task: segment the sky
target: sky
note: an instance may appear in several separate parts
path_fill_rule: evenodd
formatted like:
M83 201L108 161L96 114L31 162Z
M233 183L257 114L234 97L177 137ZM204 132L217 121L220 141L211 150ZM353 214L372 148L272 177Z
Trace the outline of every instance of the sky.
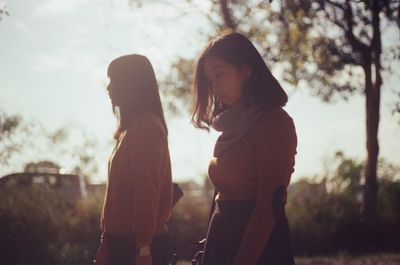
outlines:
M146 55L152 63L159 80L168 72L170 64L179 57L196 58L206 43L204 34L213 30L200 13L195 12L181 1L175 1L170 5L163 4L139 7L128 4L128 0L18 0L8 1L0 0L0 6L6 4L10 16L3 17L0 23L0 108L11 114L18 114L31 121L40 123L50 131L66 126L78 128L101 143L109 143L116 125L105 88L108 81L106 71L111 60L123 54L140 53ZM360 160L366 159L365 136L365 103L362 95L354 96L350 100L327 104L311 94L307 88L297 89L282 83L291 96L285 110L294 118L299 142L295 171L292 180L323 173L330 159L336 151L341 150L348 156ZM177 117L168 116L169 143L174 181L193 180L200 182L206 175L209 161L212 157L213 146L218 136L216 132L209 133L193 128L188 115ZM380 156L395 164L400 164L400 124L390 113L395 99L393 91L398 91L398 76L385 77L381 105L381 120L379 132ZM93 181L105 181L107 177L106 165L112 146L105 144L95 156L100 169ZM11 168L0 168L0 175L20 170L24 166L16 161ZM209 7L204 0L193 1L206 13ZM28 159L37 160L39 156L33 152ZM186 11L186 15L177 12L177 8ZM398 31L392 38L399 41Z

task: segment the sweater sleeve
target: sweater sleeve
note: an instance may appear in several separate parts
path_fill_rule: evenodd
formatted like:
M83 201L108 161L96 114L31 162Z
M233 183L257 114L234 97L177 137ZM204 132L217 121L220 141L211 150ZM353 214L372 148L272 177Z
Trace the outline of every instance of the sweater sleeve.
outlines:
M157 227L157 222L161 184L160 170L162 161L162 139L159 130L155 124L151 124L151 121L145 121L128 130L129 138L129 154L132 176L134 180L134 230L136 234L136 241L139 246L149 245Z
M256 139L256 162L258 183L256 199L256 206L250 218L243 237L241 243L239 250L235 259L234 265L256 265L261 254L269 238L275 223L275 218L273 212L273 207L272 203L274 193L279 186L284 185L285 187L289 184L290 176L293 171L297 141L293 122L289 116L283 115L279 112L268 116L262 121L262 125L259 129Z

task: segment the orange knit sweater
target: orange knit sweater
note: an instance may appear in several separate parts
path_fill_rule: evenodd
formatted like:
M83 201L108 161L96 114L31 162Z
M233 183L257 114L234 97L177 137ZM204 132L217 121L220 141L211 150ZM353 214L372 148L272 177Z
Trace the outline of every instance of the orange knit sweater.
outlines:
M288 186L294 169L297 140L294 124L289 115L281 108L276 108L266 112L250 131L231 147L221 157L212 159L209 168L209 177L216 188L219 192L216 200L247 200L252 199L256 200L256 206L251 216L243 237L234 265L255 265L267 242L275 222L272 207L273 194L277 187L281 185Z
M167 138L167 134L158 117L151 113L145 113L134 122L121 136L110 158L109 165L109 174L101 221L102 231L112 234L124 234L135 233L138 246L150 244L153 235L167 231L166 223L171 216L172 204L172 190L171 169Z

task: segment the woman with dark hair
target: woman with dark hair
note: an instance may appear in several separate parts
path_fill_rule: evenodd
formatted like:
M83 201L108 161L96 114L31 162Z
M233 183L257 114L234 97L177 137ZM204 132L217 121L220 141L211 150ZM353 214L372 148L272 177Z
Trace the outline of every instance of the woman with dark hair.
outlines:
M286 197L286 189L289 184L294 168L297 140L293 119L282 108L288 100L287 95L278 82L272 75L258 51L246 37L238 33L229 32L222 35L209 43L197 62L194 87L195 93L195 105L192 121L197 128L210 129L210 127L222 133L215 144L214 157L209 164L209 177L218 192L215 198L216 206L210 221L204 250L203 265L293 265L294 261L291 249L289 226L285 211Z
M118 120L118 126L114 136L116 144L109 161L107 187L101 219L102 241L96 257L96 264L119 265L161 265L168 264L169 248L169 235L166 223L171 216L172 200L172 190L171 169L167 138L168 131L164 117L157 84L154 71L148 59L141 55L134 54L120 57L112 61L108 69L108 74L110 82L107 88L110 96L114 112Z

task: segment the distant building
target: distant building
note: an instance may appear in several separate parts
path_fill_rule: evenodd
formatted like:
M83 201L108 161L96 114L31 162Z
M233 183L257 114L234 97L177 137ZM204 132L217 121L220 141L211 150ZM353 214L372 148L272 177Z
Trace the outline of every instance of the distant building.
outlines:
M86 185L83 179L79 175L43 172L27 172L23 173L16 173L4 176L5 177L0 178L0 190L5 189L13 188L34 187L38 187L51 190L61 194L67 202L74 203L86 197L87 194Z

